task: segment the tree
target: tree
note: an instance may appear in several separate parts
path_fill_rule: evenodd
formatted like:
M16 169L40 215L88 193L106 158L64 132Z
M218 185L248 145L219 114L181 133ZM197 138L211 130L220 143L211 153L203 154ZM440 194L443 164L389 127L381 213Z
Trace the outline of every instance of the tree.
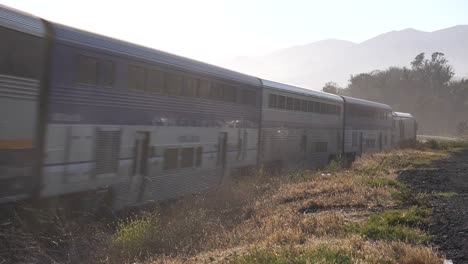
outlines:
M347 89L342 89L354 97L380 102L387 104L397 111L408 112L412 113L420 124L421 133L441 134L456 133L458 123L467 121L466 114L468 110L468 80L460 80L452 81L455 72L442 52L432 52L430 58L426 58L425 53L419 53L410 63L410 68L404 67L391 67L385 70L376 70L351 76ZM323 90L334 90L327 82Z
M338 84L334 82L327 82L322 89L323 93L324 92L335 94L338 94L338 91L340 88Z
M441 96L446 89L448 84L454 75L453 67L448 64L448 60L446 59L444 54L440 52L435 52L431 54L431 59L425 59L425 53L421 53L417 55L411 63L412 69L414 73L415 78L425 83L425 87L430 91L425 90L430 93L435 96Z
M425 53L420 53L420 55L419 53L411 63L411 65L414 71L415 68L416 69L422 68L421 67L423 64L425 56Z

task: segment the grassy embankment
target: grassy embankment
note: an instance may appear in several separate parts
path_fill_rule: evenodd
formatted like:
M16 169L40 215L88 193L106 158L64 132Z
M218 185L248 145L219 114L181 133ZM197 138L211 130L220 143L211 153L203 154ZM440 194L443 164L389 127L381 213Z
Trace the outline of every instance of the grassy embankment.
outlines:
M431 212L426 196L451 197L453 193L425 194L416 193L403 183L397 180L398 172L415 168L431 169L432 161L445 158L453 151L468 147L466 142L439 143L431 142L407 144L403 148L364 156L348 168L341 168L337 162L333 162L321 171L304 171L273 175L260 171L254 176L237 180L229 187L146 208L134 216L108 224L90 224L87 228L93 227L92 232L81 233L63 250L72 250L68 262L80 261L110 263L140 262L149 263L441 263L441 257L428 243L430 236L424 231ZM87 254L80 251L90 249Z
M426 197L430 195L446 197L454 194L426 194L416 193L403 183L397 180L398 172L423 167L431 170L431 162L448 156L450 152L468 147L466 142L430 142L406 144L403 148L364 156L347 169L341 168L334 162L321 171L304 171L272 176L260 172L254 177L235 182L234 187L195 197L188 197L169 206L143 215L137 220L122 221L112 239L109 254L118 260L131 259L137 255L146 255L149 263L211 262L246 263L440 263L441 259L437 252L429 246L430 236L424 231L431 212Z

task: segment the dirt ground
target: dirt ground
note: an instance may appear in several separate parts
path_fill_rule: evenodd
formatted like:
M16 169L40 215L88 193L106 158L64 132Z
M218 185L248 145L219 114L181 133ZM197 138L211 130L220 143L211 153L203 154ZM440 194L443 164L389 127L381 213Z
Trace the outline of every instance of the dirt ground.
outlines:
M436 161L431 164L422 166L410 171L405 171L400 174L400 179L413 187L418 191L437 195L430 195L429 199L433 209L433 214L428 232L433 236L433 243L445 254L447 259L451 259L455 264L462 263L468 263L468 149L451 154L448 158Z

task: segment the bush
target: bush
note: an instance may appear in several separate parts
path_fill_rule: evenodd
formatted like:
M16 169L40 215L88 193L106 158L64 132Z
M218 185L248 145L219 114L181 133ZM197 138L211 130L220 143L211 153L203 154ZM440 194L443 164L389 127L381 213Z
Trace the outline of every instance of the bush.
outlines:
M454 192L440 192L436 193L432 196L439 198L451 198L458 195L458 193Z
M135 217L130 217L117 223L116 231L112 239L112 245L119 251L124 254L124 257L128 259L132 259L140 257L154 250L158 243L160 238L160 221L159 214L154 212L145 214L139 218Z
M343 250L332 249L332 248L325 246L321 246L314 249L298 249L293 247L276 249L255 249L244 256L238 257L229 262L233 264L248 264L252 263L261 264L282 264L295 263L299 264L314 263L324 263L349 264L353 263L353 257L351 253Z
M393 179L385 178L369 178L365 179L365 181L370 187L376 188L391 187L389 188L402 189L407 188L405 184Z
M342 169L341 164L343 162L337 159L333 159L328 163L324 169L326 172L335 173Z
M431 237L416 229L412 229L415 227L420 227L427 224L426 219L431 210L414 207L408 208L410 209L391 210L378 214L373 214L368 221L362 224L354 224L349 226L349 230L352 232L358 233L364 237L374 240L394 240L415 243L425 242Z

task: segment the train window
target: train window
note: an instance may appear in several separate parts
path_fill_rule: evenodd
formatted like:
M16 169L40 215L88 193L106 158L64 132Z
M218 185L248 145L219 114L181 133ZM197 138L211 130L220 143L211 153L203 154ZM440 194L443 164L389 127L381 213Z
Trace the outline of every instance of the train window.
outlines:
M181 95L190 97L194 97L196 94L198 89L199 81L198 79L187 77L185 77L184 80L184 86L183 86Z
M307 112L313 112L313 110L314 106L313 101L307 101Z
M196 153L195 158L195 167L200 167L202 163L203 155L203 148L201 147L197 147L196 150L195 155Z
M273 94L269 94L269 101L268 101L270 109L271 108L276 108L277 106L277 95Z
M249 90L245 89L243 89L241 93L241 103L245 105L256 106L256 98L257 96L256 91Z
M313 102L314 104L314 108L313 112L318 113L320 113L320 103L318 102Z
M103 60L99 65L99 73L101 80L101 84L104 86L108 87L112 87L114 83L115 71L115 69L114 62L107 60Z
M94 58L85 56L79 56L78 68L77 73L77 83L95 85L97 85L98 73L98 60Z
M134 90L144 91L145 89L146 76L146 72L144 68L143 67L130 65L129 67L129 71L128 80L129 89Z
M337 106L336 108L337 112L336 113L337 115L341 115L341 106Z
M290 97L286 97L286 109L289 110L294 110L294 99Z
M166 73L165 84L165 93L169 94L170 95L180 95L181 89L182 91L183 80L182 76L178 75L179 74Z
M177 169L178 161L178 151L180 151L176 148L172 148L174 149L165 149L164 152L164 170L170 170Z
M331 105L331 113L329 114L336 115L338 114L337 110L337 106L335 105Z
M301 100L301 111L306 112L307 112L307 103L309 103L305 100Z
M324 108L326 107L324 103L319 103L319 109L320 109L319 111L321 114L325 114L326 109Z
M328 142L316 142L315 145L315 152L327 152L328 150Z
M277 108L281 109L285 109L286 107L286 100L285 96L278 95L277 102Z
M223 100L223 85L219 83L213 83L210 90L210 99L221 101Z
M147 85L146 90L149 91L159 93L163 93L164 89L164 73L158 70L149 70L148 72Z
M229 102L236 102L237 100L237 98L236 87L229 85L224 85L223 94L224 101Z
M296 98L294 98L294 110L297 111L301 111L301 100Z
M197 96L203 98L209 98L210 94L211 84L211 82L207 80L200 80L199 83L199 87L197 92Z
M21 77L38 79L41 77L44 55L45 41L41 38L13 30L2 27L0 27L0 74L11 75Z
M182 149L181 150L181 168L188 168L193 167L194 163L194 148L184 148Z

